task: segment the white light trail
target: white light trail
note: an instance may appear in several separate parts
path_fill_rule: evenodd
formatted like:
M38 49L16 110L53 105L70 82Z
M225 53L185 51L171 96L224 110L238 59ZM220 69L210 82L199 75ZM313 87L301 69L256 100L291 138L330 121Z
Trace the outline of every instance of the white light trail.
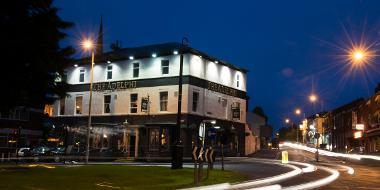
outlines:
M289 172L282 174L274 176L256 180L250 181L245 182L233 185L232 187L233 189L246 188L263 185L266 185L275 183L280 182L285 180L296 176L302 174L302 170L299 168L295 166L288 164L282 164L280 165L292 168L293 168L293 170ZM278 163L274 163L272 164L276 164Z
M328 176L328 177L310 182L298 185L288 187L284 187L281 189L286 190L303 190L312 189L324 186L336 180L339 176L339 172L336 170L325 167L318 167L318 168L326 171L332 174Z
M363 156L364 155L351 154L347 154L332 152L324 150L318 149L319 154L322 155L334 157L341 157L355 159L360 161ZM285 142L284 145L289 147L303 150L314 153L318 150L315 148L313 148L298 144L291 143L289 142ZM379 159L380 161L380 156Z
M319 164L330 166L337 166L344 169L347 173L351 175L354 174L355 171L354 170L352 167L347 166L334 163L334 164L325 163L321 163Z
M282 189L281 185L275 184L277 185L273 185L260 187L248 189L246 190L280 190Z

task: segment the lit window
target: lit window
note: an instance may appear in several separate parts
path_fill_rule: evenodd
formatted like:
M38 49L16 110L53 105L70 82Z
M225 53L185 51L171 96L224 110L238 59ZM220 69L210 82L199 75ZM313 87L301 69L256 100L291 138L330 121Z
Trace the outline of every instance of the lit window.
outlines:
M107 80L113 79L112 78L112 72L113 66L111 65L112 66L107 66Z
M138 94L130 94L130 113L137 113L137 108Z
M161 148L166 149L170 148L169 147L169 129L167 128L162 128L161 131Z
M193 92L193 96L192 109L193 112L197 112L199 97L199 93L197 92Z
M238 89L240 85L240 75L237 75L236 78L236 85Z
M167 91L165 92L160 92L160 111L167 111L168 97L168 93Z
M83 69L81 69L79 75L79 82L84 82L84 80L85 70Z
M169 60L162 60L161 63L161 68L162 74L169 74Z
M78 96L76 97L75 110L76 110L75 113L78 114L82 114L83 108L82 101L83 103L83 98L82 96Z
M110 113L111 111L111 95L104 95L104 113Z
M135 63L133 63L133 77L135 78L139 77L139 63L137 62Z
M59 101L59 105L60 103L59 108L59 115L64 115L65 113L65 98L61 98Z

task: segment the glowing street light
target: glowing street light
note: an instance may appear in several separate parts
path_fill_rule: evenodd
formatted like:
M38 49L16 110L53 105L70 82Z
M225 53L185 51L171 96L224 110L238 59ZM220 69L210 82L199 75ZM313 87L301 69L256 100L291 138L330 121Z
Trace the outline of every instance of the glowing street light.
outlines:
M92 50L93 52L94 47L94 43L90 40L86 39L88 40L84 40L82 43L82 47L86 50Z
M288 123L291 121L289 119L285 119L285 123L289 124Z
M297 108L295 111L296 116L297 115L300 115L301 114L301 110Z
M355 64L359 63L363 63L367 61L371 57L370 52L367 52L367 51L360 48L356 48L356 49L351 50L349 57L350 61Z
M82 46L84 50L91 51L91 65L90 84L90 90L89 88L90 94L89 100L88 115L88 122L87 133L86 146L86 150L85 163L88 164L89 156L89 152L90 136L91 118L91 113L92 97L93 79L93 75L94 57L95 46L94 43L92 41L87 39L82 42Z
M314 103L315 102L317 101L317 96L315 94L311 94L309 97L310 102Z

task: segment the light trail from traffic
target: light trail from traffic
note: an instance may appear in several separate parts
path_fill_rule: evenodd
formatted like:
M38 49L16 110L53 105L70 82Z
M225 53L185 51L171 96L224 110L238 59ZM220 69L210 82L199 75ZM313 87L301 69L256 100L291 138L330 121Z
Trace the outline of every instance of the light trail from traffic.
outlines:
M375 160L380 161L380 156L368 155L349 154L340 153L332 152L324 150L318 149L319 154L322 155L334 157L338 157L349 158L357 160L361 160L362 158ZM316 148L308 147L303 145L287 142L285 142L284 145L292 148L304 150L310 152L314 153L318 150Z

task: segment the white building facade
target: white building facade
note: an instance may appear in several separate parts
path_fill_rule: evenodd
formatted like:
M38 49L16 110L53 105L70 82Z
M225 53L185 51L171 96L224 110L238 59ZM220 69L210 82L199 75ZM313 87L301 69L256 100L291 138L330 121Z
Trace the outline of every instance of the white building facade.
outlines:
M246 122L246 106L247 102L246 89L246 70L237 67L211 57L192 48L182 46L176 43L162 44L122 49L104 54L96 57L93 71L94 75L93 84L92 109L91 110L93 125L91 141L93 147L105 147L120 150L125 150L130 157L145 157L168 156L172 139L172 130L176 125L180 55L183 54L183 75L181 121L181 138L184 144L184 152L187 156L197 141L198 128L202 120L211 119L218 121L214 124L220 128L210 136L209 143L217 147L222 135L228 138L227 142L231 154L244 154L244 126ZM53 120L58 125L63 125L80 131L87 124L89 100L90 67L89 58L80 60L67 67L65 79L69 85L67 96L55 102L53 106ZM121 130L112 141L108 135L114 135L115 128ZM96 127L106 127L100 132L96 132ZM108 138L104 144L104 138Z

